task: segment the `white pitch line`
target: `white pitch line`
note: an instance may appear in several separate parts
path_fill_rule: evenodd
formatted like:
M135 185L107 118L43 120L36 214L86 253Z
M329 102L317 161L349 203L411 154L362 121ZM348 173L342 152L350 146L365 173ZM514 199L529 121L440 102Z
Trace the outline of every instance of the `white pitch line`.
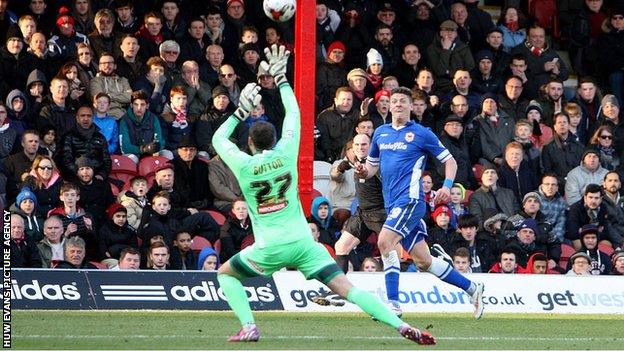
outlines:
M171 339L182 338L205 339L226 339L225 335L140 335L140 334L128 336L112 335L22 335L18 334L12 336L19 339L118 339L122 338L127 339ZM442 336L435 339L442 340L481 341L571 341L578 342L601 341L611 341L624 342L624 337L506 337L502 336L498 337L478 336L472 337L468 336L466 337L460 336L448 337ZM272 335L260 337L263 339L286 339L290 340L295 339L318 340L332 339L375 340L385 340L400 339L400 336L390 337L392 336L341 336L337 338L333 338L328 336L297 336Z

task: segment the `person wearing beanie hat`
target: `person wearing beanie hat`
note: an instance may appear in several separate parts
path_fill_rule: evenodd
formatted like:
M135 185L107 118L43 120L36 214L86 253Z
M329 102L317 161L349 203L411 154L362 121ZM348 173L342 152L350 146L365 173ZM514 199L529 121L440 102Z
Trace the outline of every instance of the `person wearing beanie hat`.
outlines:
M56 22L56 31L57 35L53 35L48 41L48 56L62 62L73 60L77 57L77 48L78 44L83 43L89 46L89 41L85 34L76 32L74 26L74 20L69 9L63 6L59 10Z
M595 275L607 275L611 273L612 267L611 261L609 255L602 251L598 245L600 236L602 231L597 224L586 224L581 227L580 232L581 249L579 251L586 253L590 258L590 274Z
M169 162L173 165L174 175L174 188L179 192L186 193L188 198L189 206L198 209L203 209L212 206L214 196L210 189L210 185L214 181L206 182L206 176L210 170L207 164L199 158L198 153L197 141L193 135L189 134L182 137L177 147L177 155Z
M502 87L502 78L495 70L495 63L494 54L489 50L479 50L475 56L475 63L476 67L471 71L472 79L470 90L471 90L478 94L482 94L489 93L498 94Z
M570 268L566 274L566 275L579 276L589 276L590 274L591 262L591 258L587 253L583 252L578 252L571 256L568 262Z
M589 184L601 184L608 171L600 165L600 153L595 147L587 147L583 153L581 159L581 164L570 171L567 176L565 184L565 193L566 201L569 206L580 200L583 196L584 189Z
M466 196L466 189L461 183L455 182L450 190L450 200L448 205L452 212L451 219L451 227L457 228L457 221L459 217L465 214L469 213L466 203L467 203L465 196Z
M446 204L440 204L435 207L431 214L431 217L435 225L428 229L428 236L426 240L430 248L435 244L437 244L445 248L449 245L451 237L455 231L455 228L450 225L452 214L452 212Z
M109 183L103 180L95 174L95 161L84 154L74 161L74 165L76 170L75 177L77 178L76 183L80 191L79 193L80 197L79 205L90 214L93 220L95 228L99 228L106 220L106 207L115 202Z
M226 87L225 87L221 85L218 85L212 89L212 99L214 100L218 97L222 95L227 96L229 100L229 93Z
M384 89L381 89L375 93L374 100L375 104L379 103L379 102L382 97L387 97L389 100L390 96L390 92L389 91Z
M25 237L35 243L43 239L43 218L39 214L37 199L36 195L31 190L29 187L25 186L21 190L17 196L15 203L11 205L9 209L11 212L19 214L24 220L24 225Z
M513 191L509 189L497 186L497 182L499 178L496 167L491 164L485 165L481 177L481 187L474 192L470 198L469 205L470 213L476 215L481 221L485 220L484 211L489 208L494 208L508 216L514 215L518 210L519 206L519 202L516 198Z
M611 260L613 269L612 270L611 274L614 275L624 275L624 249L616 249L613 254Z
M618 125L620 121L620 105L618 100L615 96L611 94L606 94L603 98L601 102L601 114L605 120L611 121L613 124Z
M377 90L381 88L383 77L381 74L384 66L382 55L375 49L371 48L366 55L367 59L367 78L373 90Z
M331 106L337 89L342 86L345 86L348 82L343 78L347 76L347 72L343 67L346 51L345 44L339 41L333 41L328 48L326 59L317 64L316 73L316 109L317 113Z
M3 72L2 82L8 86L5 94L14 89L18 89L24 91L24 87L30 72L43 66L43 62L37 57L24 48L25 45L21 31L17 25L11 25L6 32L6 39L3 50L4 54L0 55Z
M532 198L533 199L537 200L539 203L541 200L539 195L537 192L533 191L525 194L522 201L523 204L528 200Z
M363 69L359 68L355 68L351 70L350 70L347 75L347 81L351 81L357 77L366 78L366 73Z
M130 247L136 250L139 248L136 232L127 224L127 211L125 207L117 203L112 203L106 210L108 219L101 227L98 237L98 251L101 258L103 258L102 263L106 264L109 268L115 266L120 257L121 251Z
M373 88L369 88L368 81L369 76L366 71L360 68L353 68L347 75L347 82L350 90L353 95L353 107L361 107L362 103L368 94L367 93Z
M327 51L327 56L328 58L332 57L332 53L334 56L339 53L335 53L333 52L335 51L340 51L339 55L340 54L343 58L346 53L346 46L340 41L334 41L328 46ZM332 59L332 61L336 62L336 60Z
M505 150L505 146L514 139L515 125L515 121L503 111L498 109L498 104L497 95L490 93L485 93L481 99L481 112L475 119L479 125L478 130L478 137L481 141L481 147L482 157L487 162L493 163L497 166L501 166L504 162L503 155Z

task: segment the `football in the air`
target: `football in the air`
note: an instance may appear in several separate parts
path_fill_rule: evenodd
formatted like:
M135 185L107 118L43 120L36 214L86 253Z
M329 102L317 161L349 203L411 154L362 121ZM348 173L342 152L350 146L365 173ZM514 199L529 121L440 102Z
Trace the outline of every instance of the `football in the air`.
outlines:
M295 12L296 4L296 0L263 0L263 9L266 15L271 19L277 22L285 22L291 19Z

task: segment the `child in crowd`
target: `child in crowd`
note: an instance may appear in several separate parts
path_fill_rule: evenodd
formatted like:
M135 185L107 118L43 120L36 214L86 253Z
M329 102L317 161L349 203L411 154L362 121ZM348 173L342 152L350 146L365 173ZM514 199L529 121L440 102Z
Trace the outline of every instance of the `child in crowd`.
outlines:
M541 150L544 145L550 141L553 137L553 132L551 128L542 123L542 119L543 111L541 106L536 100L532 100L527 107L525 111L526 118L533 126L533 133L531 139L536 148Z
M246 123L249 128L255 123L261 121L268 122L268 118L266 114L265 115L265 110L264 105L260 102L251 112L250 117L245 120Z
M16 130L19 139L25 130L27 124L31 123L33 117L29 115L29 111L25 95L19 89L13 89L7 96L6 100L7 116L11 121L13 126Z
M542 174L541 155L541 151L537 148L533 142L533 130L534 128L532 123L525 119L519 119L515 125L515 132L514 140L519 142L523 149L523 160L529 164L529 168L537 175Z
M219 268L220 264L219 255L213 248L206 247L201 250L198 257L197 264L197 270L208 271L215 271Z
M319 195L312 201L311 215L310 222L316 223L320 231L319 238L319 242L333 247L340 234L340 228L332 215L331 205L328 199Z
M175 236L171 250L170 257L170 269L177 270L196 270L198 259L196 253L191 249L192 243L192 239L190 234L185 231L180 231Z
M448 206L444 204L439 204L441 205L436 206L431 216L435 224L432 228L428 230L429 234L426 240L430 248L435 244L439 244L442 248L446 249L450 241L451 236L454 230L450 225L450 221L452 212Z
M572 102L568 102L564 107L564 112L568 113L569 119L569 133L573 135L576 139L578 141L585 145L593 132L595 126L589 127L589 122L587 126L581 126L582 112L581 107L577 104Z
M452 259L453 267L461 273L465 274L472 273L470 265L470 253L467 248L463 247L459 247L454 251L452 255Z
M11 205L10 212L19 214L24 220L25 228L24 227L25 237L34 243L38 242L44 238L43 231L43 219L38 212L36 195L27 187L23 187L19 194L17 195L15 204Z
M136 176L130 180L130 190L128 190L119 194L119 202L127 209L127 221L130 227L135 230L138 230L142 216L144 207L149 203L146 196L147 192L147 179L142 176Z
M138 249L138 242L136 232L127 224L127 211L125 207L117 203L113 203L107 208L108 221L101 226L98 237L99 251L99 255L104 259L103 262L109 267L114 267L117 263L120 257L121 251L129 247Z
M469 212L468 208L465 203L465 197L466 191L463 185L459 183L454 183L450 190L450 201L448 205L451 210L451 220L450 224L452 228L457 228L457 218L460 216Z
M46 150L48 157L55 158L57 150L56 137L56 128L51 125L45 125L40 131L41 138L40 141L40 147Z
M188 117L188 97L183 87L175 86L170 91L170 103L166 105L161 115L160 121L164 139L165 139L165 149L170 150L176 150L182 138L187 135L191 134L192 130L192 122Z
M64 183L60 189L60 199L63 205L53 209L48 214L48 216L57 215L61 219L63 226L64 236L68 238L75 236L82 238L85 242L86 246L86 255L87 261L98 260L97 245L93 231L93 223L92 219L82 208L77 205L80 198L80 190L78 186L72 183Z
M108 150L109 154L114 154L117 152L119 140L119 131L117 121L109 114L110 100L110 96L104 92L100 92L93 98L93 105L95 113L94 115L93 122L99 129L101 134L106 138L108 145Z
M318 224L314 222L310 222L308 223L311 233L311 234L315 242L319 242L320 232ZM323 243L321 243L326 249L333 258L336 258L335 249L331 246L327 244Z
M376 258L372 257L366 257L363 261L360 268L360 271L367 272L381 272L382 268L380 263Z

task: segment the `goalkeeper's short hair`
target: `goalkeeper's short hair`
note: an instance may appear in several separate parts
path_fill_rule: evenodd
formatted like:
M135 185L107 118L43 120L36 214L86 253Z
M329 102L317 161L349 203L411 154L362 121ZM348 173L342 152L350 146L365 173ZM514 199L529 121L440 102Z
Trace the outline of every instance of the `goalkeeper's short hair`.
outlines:
M260 121L254 123L251 127L249 131L249 135L256 149L260 151L265 150L271 149L274 145L276 141L276 134L275 127L269 122Z

